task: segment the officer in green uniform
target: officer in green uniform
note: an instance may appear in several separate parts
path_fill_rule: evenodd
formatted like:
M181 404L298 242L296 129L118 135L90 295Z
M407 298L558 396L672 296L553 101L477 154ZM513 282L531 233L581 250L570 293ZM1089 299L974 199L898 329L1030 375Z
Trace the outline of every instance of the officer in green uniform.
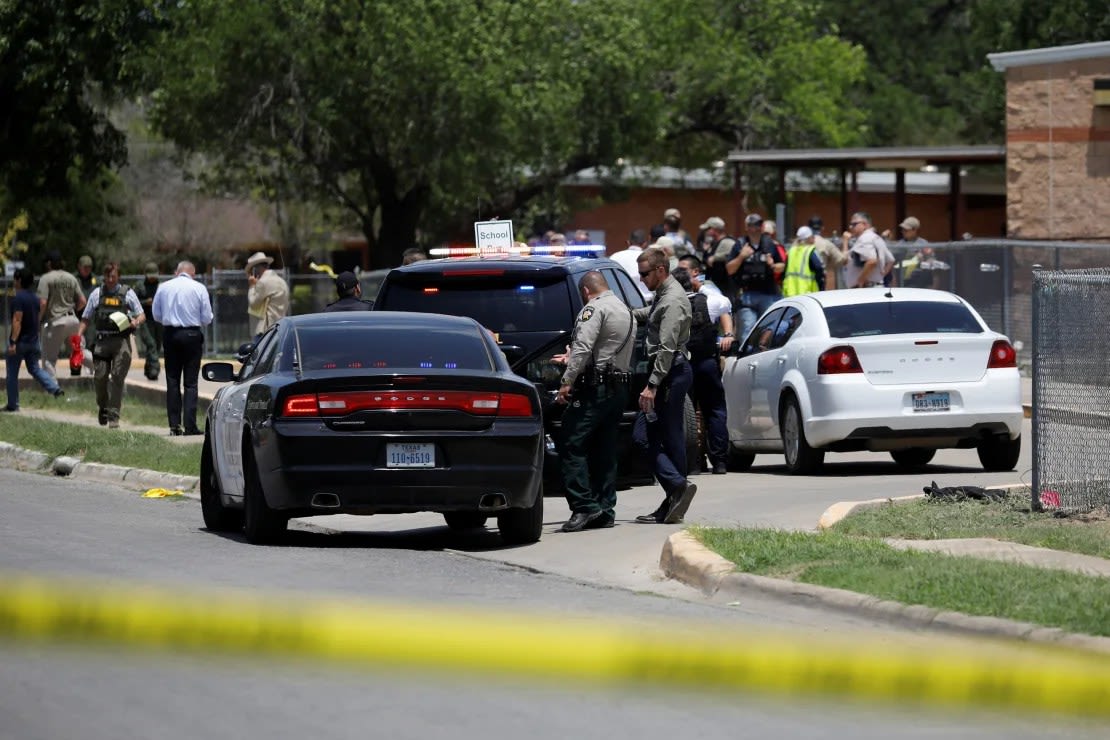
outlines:
M588 528L612 527L615 520L618 427L627 401L629 374L635 326L630 309L613 293L600 271L589 271L580 279L579 286L585 305L578 315L567 354L555 359L565 361L566 367L556 401L569 405L562 417L562 441L560 452L566 494L572 515L560 531L573 532Z
M684 289L669 272L669 259L663 251L653 247L642 252L637 259L638 273L643 284L655 293L652 306L635 309L634 314L637 321L647 323L646 348L651 363L648 383L639 396L640 412L633 428L633 440L645 451L655 477L665 491L665 498L655 511L636 517L637 522L674 524L682 520L698 488L686 478L687 465L685 439L685 403L694 373L684 349L689 339L692 320L691 304Z
M93 350L94 378L99 424L118 429L124 384L131 362L131 335L145 320L145 314L133 290L119 284L119 271L117 263L109 262L104 267L102 285L94 289L88 300L80 323L79 332L84 333L88 326L94 326L96 341Z
M154 320L152 312L153 301L160 284L157 263L151 262L146 264L144 281L133 288L144 310L145 320L138 328L135 334L137 352L145 358L144 375L151 380L157 380L160 373L160 350L162 346L163 326Z

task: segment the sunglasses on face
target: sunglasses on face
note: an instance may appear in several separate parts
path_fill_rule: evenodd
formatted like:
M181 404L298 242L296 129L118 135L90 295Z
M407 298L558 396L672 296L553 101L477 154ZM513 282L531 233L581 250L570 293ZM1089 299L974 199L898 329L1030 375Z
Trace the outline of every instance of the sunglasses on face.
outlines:
M867 222L857 221L853 221L849 223L849 227L854 227L854 226L866 223Z

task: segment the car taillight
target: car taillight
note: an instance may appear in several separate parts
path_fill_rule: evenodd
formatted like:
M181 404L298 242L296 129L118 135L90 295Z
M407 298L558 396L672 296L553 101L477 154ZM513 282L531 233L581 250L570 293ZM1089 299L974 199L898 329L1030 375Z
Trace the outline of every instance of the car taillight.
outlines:
M837 346L823 352L818 359L818 375L830 374L863 373L862 368L855 351L851 346Z
M481 416L492 416L525 417L533 415L532 403L528 396L521 394L504 394L493 392L448 391L354 391L291 396L283 404L283 416L299 417L316 416L341 416L360 411L379 411L442 410L461 411Z
M989 360L987 365L988 369L997 368L1017 368L1016 356L1016 352L1012 345L1006 340L996 340L992 346Z

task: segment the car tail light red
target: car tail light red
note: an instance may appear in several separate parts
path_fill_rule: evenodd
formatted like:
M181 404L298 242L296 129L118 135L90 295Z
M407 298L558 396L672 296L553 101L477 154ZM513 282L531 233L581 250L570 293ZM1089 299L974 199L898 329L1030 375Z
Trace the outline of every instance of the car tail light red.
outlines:
M996 340L992 346L989 360L987 365L988 369L997 368L1017 368L1016 352L1012 345L1006 340Z
M831 348L822 353L818 359L818 375L834 374L862 373L863 371L855 351L851 346L844 345Z
M287 417L330 416L341 416L360 411L381 411L442 410L461 411L480 416L521 417L533 416L532 401L527 395L489 392L453 391L393 391L358 391L297 395L288 397L284 403L282 415Z

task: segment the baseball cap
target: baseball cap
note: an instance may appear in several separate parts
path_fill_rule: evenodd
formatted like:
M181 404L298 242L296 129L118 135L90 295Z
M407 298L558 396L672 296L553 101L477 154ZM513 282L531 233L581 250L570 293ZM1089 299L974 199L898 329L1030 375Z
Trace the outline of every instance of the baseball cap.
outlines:
M920 228L920 222L917 218L913 217L908 217L901 222L900 227L905 230L907 229L912 230L916 230Z
M145 273L146 277L157 277L159 273L157 264L153 262L148 262L145 266Z
M341 293L347 293L353 290L358 283L358 278L352 271L343 271L337 275L335 281L337 290Z
M816 231L821 229L823 226L823 219L818 215L813 215L808 221L808 226Z
M709 229L711 228L721 230L725 228L725 221L721 218L717 216L713 216L706 220L706 222L700 227L703 229Z
M804 240L814 236L813 230L808 226L802 226L797 229L796 238L800 240Z
M93 262L91 256L87 255L82 255L78 260L78 267L93 267Z
M749 226L759 225L763 222L763 218L760 214L756 213L752 213L747 216L745 220L745 224Z
M665 221L667 218L681 219L681 215L680 211L676 208L669 208L665 210L663 217Z

